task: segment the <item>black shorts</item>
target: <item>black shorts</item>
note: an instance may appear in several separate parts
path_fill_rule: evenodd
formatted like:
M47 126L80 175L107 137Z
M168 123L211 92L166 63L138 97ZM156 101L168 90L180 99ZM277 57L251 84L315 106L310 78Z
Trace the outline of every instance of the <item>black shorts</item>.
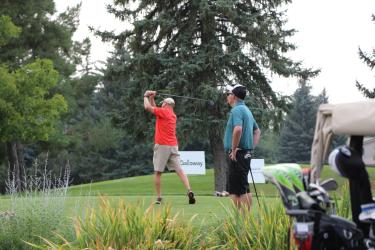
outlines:
M246 194L251 192L250 191L248 180L248 176L250 168L251 158L251 150L237 150L236 159L238 161L232 161L228 156L230 162L229 166L228 185L228 190L229 194L240 195Z

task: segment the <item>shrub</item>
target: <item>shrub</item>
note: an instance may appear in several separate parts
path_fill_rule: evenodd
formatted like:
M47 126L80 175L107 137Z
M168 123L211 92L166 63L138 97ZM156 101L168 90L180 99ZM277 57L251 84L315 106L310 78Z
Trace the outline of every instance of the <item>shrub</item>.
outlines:
M230 209L226 209L228 216L224 223L215 230L214 237L211 238L209 245L215 245L221 249L260 249L264 250L269 249L288 249L288 241L289 227L291 222L290 217L286 215L285 210L279 198L271 204L273 205L266 204L265 199L262 199L261 206L256 214L252 211L243 210L242 212L234 208Z
M127 204L121 199L118 206L112 206L107 199L102 198L100 208L96 210L92 209L88 210L84 218L78 218L75 223L75 239L71 242L66 241L62 244L54 243L53 241L45 239L44 244L39 247L43 249L47 248L52 249L146 249L197 249L202 248L201 235L198 228L193 227L192 223L184 224L177 221L178 214L171 218L171 209L168 205L156 210L151 206L145 212L139 207L143 206L134 206ZM195 219L192 217L191 222Z
M18 188L13 174L9 174L7 185L7 193L9 196L10 202L7 210L0 213L0 249L8 250L13 249L29 249L30 247L26 242L37 244L42 241L39 236L52 238L56 237L54 232L62 232L67 226L65 212L65 201L69 180L69 168L67 168L62 178L54 178L48 173L45 166L42 173L37 169L38 164L35 162L35 172L31 175L23 175L21 192L17 192Z

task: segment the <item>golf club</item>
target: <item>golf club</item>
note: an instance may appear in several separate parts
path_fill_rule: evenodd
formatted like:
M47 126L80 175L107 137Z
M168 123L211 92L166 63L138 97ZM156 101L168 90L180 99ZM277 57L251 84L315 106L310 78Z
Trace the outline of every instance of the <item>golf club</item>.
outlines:
M251 169L251 168L250 166L250 171L249 171L251 175L252 180L254 189L256 196L256 198L258 203L259 209L261 207L260 204L257 191L256 188L253 176Z
M172 94L161 93L159 92L156 94L163 96L168 96L180 98L195 100L202 101L206 102L210 107L213 107L215 103L213 102L215 101L199 98L185 96L181 96Z

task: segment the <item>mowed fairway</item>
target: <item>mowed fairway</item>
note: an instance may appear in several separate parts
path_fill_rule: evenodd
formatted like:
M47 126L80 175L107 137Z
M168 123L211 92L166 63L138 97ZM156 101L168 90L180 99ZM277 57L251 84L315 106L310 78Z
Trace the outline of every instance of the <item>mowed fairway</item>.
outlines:
M178 216L184 220L189 220L194 214L199 221L210 222L220 220L226 216L225 209L232 205L228 197L216 197L213 195L214 191L214 175L212 169L208 169L206 175L197 175L189 176L190 183L197 197L197 203L194 205L189 205L187 201L186 192L181 182L175 173L165 173L162 177L162 182L163 206L170 205L174 214L178 214ZM146 208L153 205L154 209L160 207L153 204L155 198L153 179L153 175L147 175L100 182L70 187L68 194L71 202L88 201L84 203L98 207L98 197L101 196L110 199L114 204L121 199L128 203L137 205ZM274 185L269 183L265 184L255 184L261 201L268 206L272 206L275 202L280 202L277 191ZM326 165L322 174L322 180L332 177L339 183L339 189L336 193L340 197L341 188L347 181L336 174ZM255 198L254 188L251 183L251 190L253 194L253 212L256 214L259 208ZM375 180L375 169L368 168L371 180ZM373 188L375 183L372 183Z
M114 207L118 206L119 202L124 202L131 205L139 207L145 210L151 206L155 212L157 211L165 206L170 206L172 214L182 221L189 221L194 216L194 221L200 224L210 224L214 222L219 221L225 217L226 215L225 209L231 206L230 198L219 198L208 196L198 196L198 202L190 206L184 196L170 195L166 196L163 205L154 205L154 197L145 195L137 196L132 195L130 196L109 196L95 197L91 196L83 197L68 197L68 207L72 208L69 214L74 215L80 215L82 216L87 213L88 209L98 209L100 206L101 199L108 199Z
M228 197L214 197L214 182L213 169L208 169L206 175L197 175L189 176L189 180L196 195L197 203L193 205L189 205L185 190L181 182L175 173L165 173L162 177L162 183L163 205L154 205L155 197L153 175L133 177L69 187L70 188L68 194L69 200L72 204L84 201L86 207L98 207L98 197L109 199L115 205L121 199L128 203L146 208L152 206L156 209L163 206L170 206L173 214L177 214L179 218L185 221L190 219L191 217L196 216L196 220L204 223L208 223L220 220L226 216L225 210L232 205ZM270 184L257 184L257 188L262 194L266 192L269 198L265 198L263 194L259 199L268 199L267 204L276 201L277 190ZM254 213L258 209L254 206Z
M144 176L131 177L119 179L74 186L69 187L68 196L96 196L100 195L105 196L138 196L136 197L146 196L146 197L155 195L153 179L153 175L148 175ZM189 178L190 183L193 190L197 196L213 196L214 192L214 176L213 169L208 169L205 175L190 175ZM183 196L186 196L186 191L181 182L175 173L166 173L162 175L162 195L168 200L167 196L173 196L177 195L186 200ZM268 183L266 184L256 184L256 186L258 193L263 194L267 197L274 197L279 195L274 185ZM321 181L332 177L338 182L339 190L348 181L341 177L340 177L327 166L325 166L321 176ZM367 168L370 178L374 192L375 182L375 168ZM252 184L250 184L251 192L255 192Z
M195 215L194 221L200 224L210 224L221 220L227 216L226 210L232 206L230 199L227 197L214 197L214 182L213 169L208 169L206 175L189 176L190 183L196 195L197 201L196 205L189 205L184 187L175 173L165 173L162 177L162 183L163 205L153 205L155 198L153 179L153 175L124 178L120 179L80 185L70 187L65 201L67 205L66 213L68 217L84 216L90 208L96 209L99 208L101 199L108 199L115 207L120 201L146 209L152 205L154 211L169 205L173 214L178 216L182 221L188 221ZM277 202L281 202L276 189L271 183L265 184L256 184L257 189L261 203L267 206L271 206ZM346 180L340 177L326 166L322 175L322 180L332 177L336 179L339 185L339 189L336 193L339 198L341 196L340 191ZM11 204L9 197L3 196L1 200L0 211L8 210ZM256 215L259 209L255 196L254 189L251 183L251 190L253 194L253 211ZM374 193L375 168L368 168L368 170Z
M69 196L102 195L115 196L120 195L131 196L135 195L138 196L145 195L149 196L155 194L153 179L153 175L149 175L143 176L125 178L82 185L70 187L68 194ZM212 169L208 169L205 175L192 175L188 176L192 188L196 195L201 196L213 196L214 192L214 177ZM166 173L162 175L162 193L163 197L173 195L186 196L186 191L178 177L175 173ZM257 190L262 192L267 196L276 196L277 191L272 184L257 184Z

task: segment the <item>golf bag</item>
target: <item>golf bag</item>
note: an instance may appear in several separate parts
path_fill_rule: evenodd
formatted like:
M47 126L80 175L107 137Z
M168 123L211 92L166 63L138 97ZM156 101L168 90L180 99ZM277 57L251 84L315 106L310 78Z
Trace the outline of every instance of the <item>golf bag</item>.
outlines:
M335 190L337 187L337 183L333 178L320 183L309 183L309 172L303 172L299 166L295 164L280 164L263 168L263 173L266 179L275 185L279 192L287 214L294 219L290 228L291 236L299 249L306 250L317 250L324 249L328 250L343 249L375 249L375 205L372 199L371 188L366 169L361 157L362 153L357 149L361 148L361 138L352 138L350 146L344 146L334 150L330 155L329 162L332 169L344 177L349 179L349 183L353 221L341 217L336 215L335 206L327 191Z

